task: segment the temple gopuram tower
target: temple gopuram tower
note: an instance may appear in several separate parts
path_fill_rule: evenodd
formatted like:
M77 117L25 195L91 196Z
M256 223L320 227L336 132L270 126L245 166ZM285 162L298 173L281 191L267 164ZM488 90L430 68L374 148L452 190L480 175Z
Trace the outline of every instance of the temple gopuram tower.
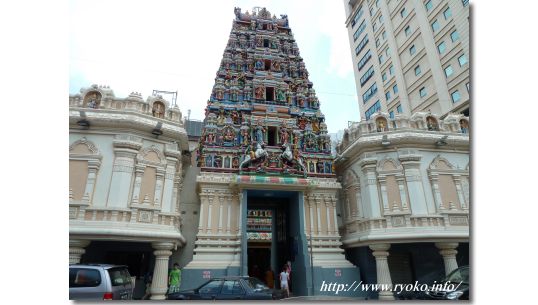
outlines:
M273 270L276 279L284 264L290 262L292 270L291 289L293 295L329 294L334 296L334 291L320 292L322 282L352 283L360 280L359 269L345 259L338 227L336 207L337 193L341 186L334 173L329 137L324 115L320 112L320 104L285 14L278 18L264 8L255 8L252 13L242 13L240 8L235 8L235 17L232 28L205 112L205 118L197 159L200 172L196 180L200 201L199 223L193 258L184 268L182 285L185 289L197 287L209 278L230 275L247 275L260 277L264 282L264 273L269 269ZM357 291L338 295L360 295Z

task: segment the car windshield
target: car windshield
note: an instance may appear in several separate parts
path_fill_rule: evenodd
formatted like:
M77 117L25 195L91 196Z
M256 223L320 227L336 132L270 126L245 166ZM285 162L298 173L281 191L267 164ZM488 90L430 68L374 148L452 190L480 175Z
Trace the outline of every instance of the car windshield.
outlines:
M469 282L469 268L467 267L463 267L455 270L448 275L445 279L446 282L451 281L449 282L456 283L462 282L468 284Z
M261 290L264 289L269 289L265 284L258 279L256 278L251 277L246 280L246 281L250 288L255 289Z

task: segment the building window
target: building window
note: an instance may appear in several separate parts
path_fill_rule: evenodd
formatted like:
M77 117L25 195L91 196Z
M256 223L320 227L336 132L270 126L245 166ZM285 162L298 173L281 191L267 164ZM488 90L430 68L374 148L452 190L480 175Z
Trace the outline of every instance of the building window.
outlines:
M462 0L462 4L464 8L465 7L469 4L469 0Z
M364 56L361 59L358 64L358 70L360 71L365 65L369 60L371 57L371 52L369 49Z
M363 75L360 79L360 83L361 87L373 76L374 72L374 68L372 65Z
M389 68L389 71L390 75L394 75L394 68L392 64Z
M409 25L405 28L404 32L405 30L405 35L408 36L409 36L411 32L410 31L410 26Z
M375 83L363 94L362 99L363 97L363 103L366 103L377 91L377 84Z
M446 49L446 44L443 42L445 41L441 42L438 46L438 50L440 54L444 53L444 52Z
M376 7L379 7L379 4L380 0L377 0L375 3Z
M465 54L462 54L458 59L460 67L461 66L462 66L466 64L467 62L467 60Z
M385 41L386 37L386 31L383 31L382 36L382 37Z
M414 55L416 52L416 50L415 45L412 45L409 50L410 51L410 55Z
M452 42L454 42L459 39L459 35L457 31L456 30L454 31L450 34Z
M380 102L378 101L366 111L365 114L367 120L370 119L371 115L380 110L381 109Z
M405 6L400 12L401 17L404 18L408 15Z
M363 14L362 5L355 14L352 21L352 28L353 28L362 15Z
M373 26L373 30L374 32L377 31L378 28L377 23L374 23Z
M446 20L452 16L451 10L450 7L446 7L448 8L443 12L443 14Z
M394 119L394 112L392 109L389 113L389 117L392 119Z
M391 96L390 91L388 91L385 93L386 101L388 102L389 101Z
M387 80L387 76L385 72L384 74L383 72L382 77L383 82L385 82Z
M395 85L394 84L393 89L394 94L397 94L398 92L398 87L399 86Z
M387 48L385 52L385 54L387 57L390 56L390 48Z
M425 97L427 94L426 89L427 88L423 87L419 90L419 93L420 97Z
M445 74L447 78L451 75L453 74L453 70L450 64L449 66L447 66L444 70Z
M415 70L415 75L417 76L421 74L421 70L420 65L419 65L415 67L414 72Z
M376 47L379 47L380 43L380 41L378 37L376 40Z
M431 24L433 32L436 32L439 28L439 24L438 20L435 20L432 24L432 26Z
M380 23L383 23L384 20L383 15L380 15L378 19Z
M384 55L382 54L380 55L379 56L379 62L381 65L384 61Z
M432 8L433 7L432 0L428 0L430 1L426 2L425 6L427 11L430 11Z
M397 113L402 113L403 112L402 109L401 105L402 104L398 105L396 109L397 109Z
M469 83L466 83L466 88L468 93L470 89L470 87Z
M356 48L355 50L357 55L364 49L367 44L369 40L367 35L363 38Z
M451 94L452 99L453 103L454 103L458 102L461 98L461 96L458 90L457 90L452 93Z
M374 7L370 8L370 16L373 16L373 8Z
M364 20L359 27L355 32L353 36L355 42L357 40L360 35L364 30L366 27L366 23Z

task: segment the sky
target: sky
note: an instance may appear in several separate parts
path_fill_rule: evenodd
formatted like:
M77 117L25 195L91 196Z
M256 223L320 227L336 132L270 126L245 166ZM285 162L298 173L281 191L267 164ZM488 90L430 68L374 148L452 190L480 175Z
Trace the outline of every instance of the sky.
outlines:
M202 120L205 106L211 92L216 74L231 30L235 6L251 13L253 7L265 7L278 17L282 14L287 14L291 28L321 104L321 110L325 115L329 133L335 133L348 127L348 121L358 121L360 117L354 81L353 68L345 20L344 3L339 0L319 0L301 1L279 0L240 0L172 1L162 0L136 1L71 0L69 4L69 94L78 94L81 88L95 84L109 86L119 98L127 97L131 92L140 92L145 100L155 90L178 91L178 105L184 116L191 110L190 118Z

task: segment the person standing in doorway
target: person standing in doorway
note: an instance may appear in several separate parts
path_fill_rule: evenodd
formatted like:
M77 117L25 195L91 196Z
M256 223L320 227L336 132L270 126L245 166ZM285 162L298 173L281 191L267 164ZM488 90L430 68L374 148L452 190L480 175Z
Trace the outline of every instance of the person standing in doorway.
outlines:
M287 262L285 265L286 271L288 274L288 293L292 292L291 287L292 282L291 275L291 263L292 262L288 261Z
M181 284L181 271L178 263L174 263L173 268L170 272L168 281L169 285L169 293L177 292L178 291Z
M286 291L286 298L289 297L289 287L288 285L289 275L287 271L287 265L284 265L280 274L280 281L281 289Z

